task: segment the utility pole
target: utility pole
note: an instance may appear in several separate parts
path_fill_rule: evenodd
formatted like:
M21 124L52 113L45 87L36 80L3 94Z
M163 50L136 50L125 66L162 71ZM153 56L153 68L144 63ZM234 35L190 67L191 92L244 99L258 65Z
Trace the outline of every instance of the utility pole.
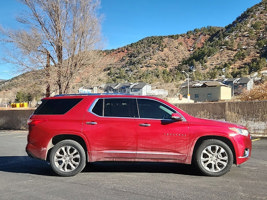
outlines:
M190 98L189 85L189 74L184 71L181 71L186 74L188 83L187 89L188 93L187 91L187 96L188 102L190 102Z

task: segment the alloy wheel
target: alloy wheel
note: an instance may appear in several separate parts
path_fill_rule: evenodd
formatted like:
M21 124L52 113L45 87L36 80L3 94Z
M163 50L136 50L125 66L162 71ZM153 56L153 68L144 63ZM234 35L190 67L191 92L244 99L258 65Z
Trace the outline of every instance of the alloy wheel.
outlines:
M201 163L202 165L207 171L212 172L219 172L223 170L228 164L229 161L227 152L226 151L224 148L218 145L208 145L201 153Z
M80 164L81 160L81 156L79 152L75 147L71 146L63 146L57 150L54 157L54 162L56 167L61 171L66 172L70 172L75 170Z

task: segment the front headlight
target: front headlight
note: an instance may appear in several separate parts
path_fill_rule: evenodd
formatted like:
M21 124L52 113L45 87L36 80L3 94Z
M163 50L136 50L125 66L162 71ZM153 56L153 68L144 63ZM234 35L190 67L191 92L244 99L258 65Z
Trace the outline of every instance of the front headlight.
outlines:
M248 136L249 133L248 130L244 129L237 128L233 127L229 127L229 129L239 134L244 136Z

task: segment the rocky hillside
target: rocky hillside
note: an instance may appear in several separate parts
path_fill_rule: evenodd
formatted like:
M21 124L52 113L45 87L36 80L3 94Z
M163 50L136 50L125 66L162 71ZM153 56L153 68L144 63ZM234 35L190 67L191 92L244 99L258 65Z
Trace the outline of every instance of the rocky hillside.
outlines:
M240 16L232 23L225 27L206 27L189 31L185 34L164 36L154 36L143 39L135 43L113 50L106 50L102 52L103 58L100 62L98 67L86 66L79 71L71 84L71 92L77 92L78 88L82 86L90 86L99 85L108 82L133 82L142 81L150 83L154 86L158 85L162 88L176 88L185 77L182 71L190 72L193 79L201 80L206 79L213 79L223 77L233 77L248 76L253 73L261 70L266 69L267 47L267 1L263 0L262 2L250 8ZM16 92L23 91L34 94L32 96L42 96L45 91L45 80L40 70L21 75L10 80L0 83L0 96L14 97ZM56 87L52 85L52 90L57 94Z
M199 49L203 48L209 38L222 29L217 27L206 27L208 28L195 29L194 31L190 31L185 34L180 35L160 36L154 36L143 39L137 42L115 50L107 51L107 54L111 55L117 58L115 62L107 67L105 71L108 71L109 81L114 82L127 81L132 82L136 80L139 80L152 83L155 82L171 82L174 80L179 80L183 78L183 75L179 72L183 68L188 69L188 67L181 67L186 59L187 59L195 52Z

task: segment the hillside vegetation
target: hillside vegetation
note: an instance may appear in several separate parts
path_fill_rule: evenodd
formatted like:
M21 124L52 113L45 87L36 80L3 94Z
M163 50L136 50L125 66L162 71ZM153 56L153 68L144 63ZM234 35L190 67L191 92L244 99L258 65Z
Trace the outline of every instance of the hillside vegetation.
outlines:
M225 27L206 27L189 31L185 34L164 36L154 36L145 38L139 41L117 49L101 51L102 57L98 66L85 66L79 71L74 80L70 83L71 92L77 92L79 87L84 86L94 86L109 82L133 82L144 81L153 85L168 88L176 88L185 77L182 71L190 72L194 70L191 76L195 80L213 79L223 77L229 78L234 77L248 76L254 72L258 72L266 68L267 48L267 1L265 0L246 11L233 22ZM45 77L41 77L37 70L19 76L0 84L0 97L4 92L6 96L14 97L16 92L21 91L29 92L36 96L42 96L44 93L44 85ZM56 88L52 86L51 91L57 92Z

